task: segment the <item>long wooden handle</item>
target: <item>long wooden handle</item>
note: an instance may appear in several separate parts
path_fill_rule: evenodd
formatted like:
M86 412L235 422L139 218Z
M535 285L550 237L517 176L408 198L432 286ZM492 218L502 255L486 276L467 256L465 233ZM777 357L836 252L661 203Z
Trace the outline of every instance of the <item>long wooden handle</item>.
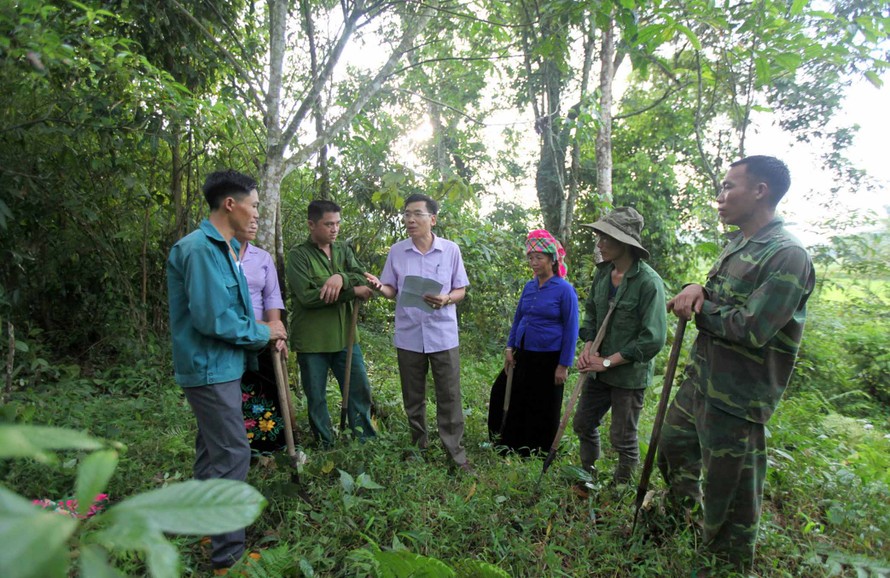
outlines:
M354 303L350 324L348 331L344 379L342 395L341 418L340 426L341 434L346 425L347 421L349 394L351 378L351 369L359 311L361 306L361 302L357 300Z
M664 381L647 452L641 473L638 494L642 491L643 497L647 489L662 428L668 405L670 394L679 360L686 328L687 319L679 317L671 350L665 372ZM638 508L642 501L642 497L638 497Z
M293 428L293 420L292 407L289 401L289 394L286 373L283 366L282 357L282 353L278 351L272 351L273 363L276 381L279 404L284 422L285 439L288 453L292 460L296 460L296 453Z

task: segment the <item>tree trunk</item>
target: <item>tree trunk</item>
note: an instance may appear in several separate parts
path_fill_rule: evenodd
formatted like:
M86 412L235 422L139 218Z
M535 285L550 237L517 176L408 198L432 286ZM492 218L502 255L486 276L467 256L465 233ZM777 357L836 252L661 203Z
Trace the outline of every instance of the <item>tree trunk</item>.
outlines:
M597 190L600 198L611 201L613 197L612 186L612 93L614 72L613 67L613 62L615 54L614 31L614 19L610 13L606 26L602 30L600 58L600 122L596 138Z
M262 191L260 197L260 215L257 245L278 256L275 229L275 224L279 217L280 205L280 190L285 149L286 145L282 140L280 109L286 41L288 5L288 0L269 0L270 51L269 56L269 85L265 96L266 160L260 178L262 185Z
M545 228L556 234L561 230L564 221L566 144L562 134L562 123L560 115L562 75L557 66L549 61L543 61L541 71L546 88L545 99L540 118L536 120L536 127L541 137L541 151L536 173L536 190L542 213Z

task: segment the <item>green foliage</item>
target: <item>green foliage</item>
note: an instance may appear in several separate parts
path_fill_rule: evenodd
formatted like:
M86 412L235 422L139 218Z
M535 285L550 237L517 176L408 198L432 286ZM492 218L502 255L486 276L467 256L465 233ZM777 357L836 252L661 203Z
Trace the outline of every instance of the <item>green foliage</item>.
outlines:
M180 572L179 553L163 533L201 535L235 530L254 522L266 505L266 499L247 484L229 480L192 480L126 498L108 510L83 521L64 515L43 511L10 490L0 487L0 533L5 545L0 556L0 567L4 576L12 578L47 578L67 576L69 563L68 542L75 551L80 550L80 574L86 577L120 575L108 561L107 553L117 551L138 551L144 555L150 575L156 578L178 576ZM84 516L92 503L93 497L105 491L119 460L116 449L99 449L106 445L98 439L67 429L18 425L1 425L0 430L0 459L31 458L45 461L55 458L55 450L97 450L81 460L77 470L76 497L78 501L78 515Z

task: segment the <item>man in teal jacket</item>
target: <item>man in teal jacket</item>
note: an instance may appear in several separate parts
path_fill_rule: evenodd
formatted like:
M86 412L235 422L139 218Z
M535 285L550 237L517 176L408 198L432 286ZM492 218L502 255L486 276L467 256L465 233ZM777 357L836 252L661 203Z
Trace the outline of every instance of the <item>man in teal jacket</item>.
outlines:
M332 446L334 439L326 398L326 389L329 370L333 372L342 389L345 378L348 334L354 307L371 298L372 292L364 275L364 270L352 250L345 242L337 241L341 221L339 204L326 200L313 200L307 210L309 238L288 253L286 272L288 283L294 298L291 325L291 344L297 353L303 386L306 396L310 427L316 439L324 446ZM376 436L370 417L371 392L361 349L356 339L352 350L347 414L348 424L360 440Z
M240 381L248 363L255 363L255 352L271 340L286 338L286 332L280 320L267 323L255 321L246 280L237 260L239 246L234 237L236 232L247 230L258 218L258 196L255 180L234 171L219 171L207 176L203 191L211 210L210 217L201 222L199 228L176 243L171 250L167 263L167 279L175 377L194 412L198 426L194 472L195 479L219 479L246 480L250 459L250 450L242 417ZM231 566L244 554L245 530L211 536L213 568L221 570Z

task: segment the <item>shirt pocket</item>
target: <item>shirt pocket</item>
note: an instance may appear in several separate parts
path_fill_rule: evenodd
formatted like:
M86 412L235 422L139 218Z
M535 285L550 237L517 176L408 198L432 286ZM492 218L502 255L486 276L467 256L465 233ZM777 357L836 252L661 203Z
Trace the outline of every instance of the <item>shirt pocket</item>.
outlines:
M223 278L223 282L227 290L227 305L230 306L238 302L240 293L239 281L230 268L228 270L224 269L222 273Z
M640 326L639 301L639 296L624 295L619 301L616 306L613 314L614 320L612 327L623 335L630 333L634 333Z

